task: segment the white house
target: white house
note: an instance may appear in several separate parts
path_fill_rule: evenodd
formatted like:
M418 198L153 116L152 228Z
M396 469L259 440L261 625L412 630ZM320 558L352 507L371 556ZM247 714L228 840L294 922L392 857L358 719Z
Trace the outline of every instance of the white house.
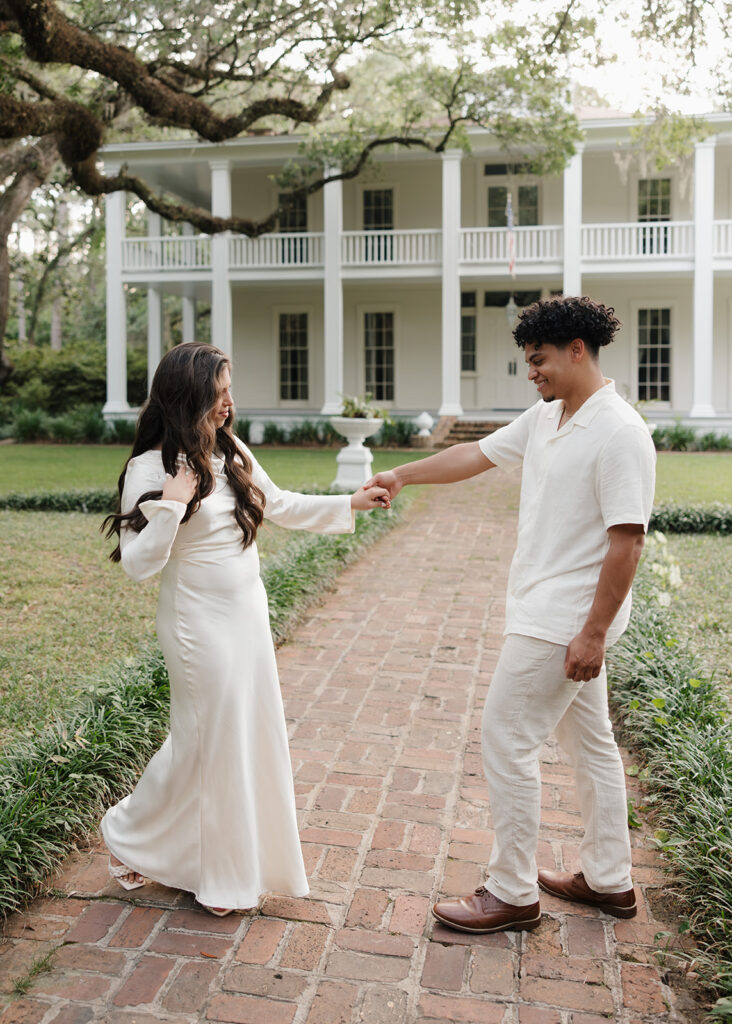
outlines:
M710 136L695 146L693 156L657 174L642 171L639 160L628 160L631 118L595 118L583 121L585 142L560 176L537 178L510 167L487 133L472 131L470 156L455 149L439 155L394 149L381 155L378 174L330 185L290 212L277 231L254 240L234 235L164 234L159 216L149 215L147 237L125 237L126 196L117 192L106 199L108 392L105 413L110 417L128 412L124 366L126 354L125 292L129 286L147 287L149 365L153 371L161 352L161 302L164 291L182 296L184 341L195 339L197 302L211 304L211 340L232 356L234 387L239 413L260 420L302 419L338 411L341 393L368 393L397 415L431 414L505 422L536 399L510 332L513 308L553 293L587 294L614 307L624 326L615 343L603 352L603 367L631 401L650 405L650 417L660 423L679 417L701 429L732 431L732 117L712 114ZM123 164L149 182L222 216L264 217L279 198L272 177L297 151L297 138L263 135L217 144L183 141L106 146L103 155L107 172ZM507 195L511 195L515 228L506 227Z

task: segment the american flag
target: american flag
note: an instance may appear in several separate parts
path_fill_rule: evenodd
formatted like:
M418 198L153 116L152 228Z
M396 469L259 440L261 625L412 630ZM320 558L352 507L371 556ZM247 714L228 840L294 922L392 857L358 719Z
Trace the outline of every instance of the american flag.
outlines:
M511 191L507 190L506 216L508 236L507 234L508 256L508 268L512 278L516 277L515 270L516 265L515 256L515 247L514 220Z

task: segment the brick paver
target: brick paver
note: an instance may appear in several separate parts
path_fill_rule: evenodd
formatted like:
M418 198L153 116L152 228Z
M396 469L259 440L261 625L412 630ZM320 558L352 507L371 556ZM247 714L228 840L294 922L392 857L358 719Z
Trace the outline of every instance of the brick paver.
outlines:
M438 895L463 893L481 882L493 832L480 756L480 708L501 648L504 593L516 528L517 478L495 474L451 488L424 491L406 519L349 570L278 655L287 713L303 847L312 888L308 900L268 895L256 911L219 920L197 909L189 895L152 884L128 894L107 878L101 844L71 856L54 882L54 892L11 920L0 942L0 1023L59 1024L225 1021L264 1024L589 1024L605 1020L661 1024L686 1020L667 984L668 957L662 966L654 955L656 933L673 930L654 919L648 895L662 884L661 863L642 832L633 832L640 913L634 921L619 922L592 909L542 897L543 923L535 932L474 936L443 928L429 916L429 905ZM543 821L538 860L545 865L575 869L581 830L570 770L555 744L543 752ZM51 951L51 965L19 996L12 984Z

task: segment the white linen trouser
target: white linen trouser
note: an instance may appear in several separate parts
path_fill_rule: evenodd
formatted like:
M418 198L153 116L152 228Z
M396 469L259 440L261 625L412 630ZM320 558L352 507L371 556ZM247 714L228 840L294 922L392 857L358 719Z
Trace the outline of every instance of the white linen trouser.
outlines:
M563 669L567 647L523 635L508 634L485 701L482 730L483 765L488 782L495 836L489 862L488 890L504 902L522 907L538 900L536 853L541 811L541 785L539 758L541 747L553 731L575 768L577 792L586 833L580 847L580 865L589 887L600 892L617 892L631 889L631 861L624 771L609 719L605 665L597 678L583 684L568 680Z

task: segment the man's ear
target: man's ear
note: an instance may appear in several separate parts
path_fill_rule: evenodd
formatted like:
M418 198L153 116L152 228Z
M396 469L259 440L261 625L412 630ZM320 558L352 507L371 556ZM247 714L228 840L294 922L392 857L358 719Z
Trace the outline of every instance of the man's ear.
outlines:
M569 345L571 362L580 362L585 354L586 348L584 341L580 338L574 338Z

